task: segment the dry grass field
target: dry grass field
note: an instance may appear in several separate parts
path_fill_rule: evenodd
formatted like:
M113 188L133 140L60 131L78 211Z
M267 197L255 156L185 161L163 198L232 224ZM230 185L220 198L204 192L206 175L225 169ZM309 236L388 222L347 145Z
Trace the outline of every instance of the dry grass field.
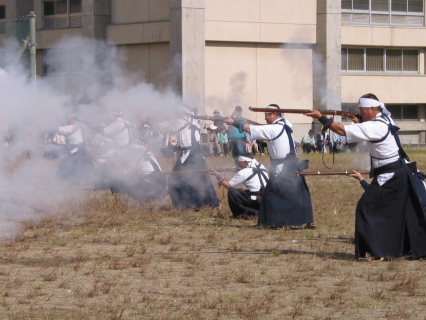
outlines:
M426 319L426 262L404 259L386 262L354 262L353 234L355 205L363 190L355 179L344 176L307 176L307 181L311 192L317 229L259 229L255 227L256 220L232 220L222 188L218 192L222 207L221 212L206 208L197 212L176 210L161 203L139 203L125 196L86 188L62 189L72 197L65 203L49 208L48 212L36 214L37 218L20 222L16 235L12 238L6 226L16 218L13 205L3 205L1 212L3 222L0 249L0 319L220 319ZM334 170L369 169L369 162L367 154L336 153ZM301 155L301 159L310 159L310 167L307 171L325 171L319 154ZM230 158L207 158L210 167L228 167L233 164ZM426 152L410 152L411 159L417 161L420 169L426 170ZM162 159L164 170L170 169L173 161ZM17 211L33 210L15 205ZM266 166L269 160L259 158ZM327 163L332 161L328 154Z

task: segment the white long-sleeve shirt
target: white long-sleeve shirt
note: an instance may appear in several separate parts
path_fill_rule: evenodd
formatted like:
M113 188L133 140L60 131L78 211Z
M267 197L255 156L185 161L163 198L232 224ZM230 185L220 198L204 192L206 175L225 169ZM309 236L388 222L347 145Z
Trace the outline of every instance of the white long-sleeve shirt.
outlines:
M246 186L251 192L257 192L262 188L262 182L265 187L268 181L262 176L260 180L257 174L249 180L245 180L253 174L253 168L257 168L255 166L260 164L254 158L245 169L244 168L237 172L235 176L229 181L230 187L237 187L242 184ZM268 179L269 178L268 174L265 170L264 173ZM267 169L262 165L260 165L260 169Z
M250 130L252 138L258 140L266 140L268 151L270 155L271 159L283 159L289 154L291 150L288 136L285 129L279 138L274 139L279 135L283 129L283 124L286 123L291 129L292 125L288 120L282 118L275 120L272 124L258 125L251 125ZM276 172L273 174L279 174L282 169L283 164L279 164L276 168ZM293 140L294 141L293 135L291 135Z
M388 133L389 129L388 125L389 121L380 117L381 113L379 113L373 120L349 125L345 125L346 137L347 143L366 141L369 152L372 157L373 168L377 168L396 161L399 157L399 150L394 136L390 132L384 141L376 143L372 143L371 141L380 140ZM394 123L392 119L388 118L393 125ZM378 119L382 121L373 121ZM380 122L385 121L386 123Z

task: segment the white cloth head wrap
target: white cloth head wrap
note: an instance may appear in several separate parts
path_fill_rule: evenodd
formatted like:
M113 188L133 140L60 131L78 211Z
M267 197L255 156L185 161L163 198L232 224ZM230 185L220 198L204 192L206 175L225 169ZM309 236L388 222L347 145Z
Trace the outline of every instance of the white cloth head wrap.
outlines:
M358 107L367 107L365 108L372 107L381 107L384 114L390 117L391 115L391 114L388 109L387 109L383 103L377 100L369 98L360 98L359 101Z
M269 105L265 108L267 109L271 109L271 111L272 113L275 108L275 110L280 108L278 107ZM281 113L281 117L284 118L284 113Z
M238 155L238 160L239 162L243 162L247 161L250 162L254 159L251 159L251 158L240 155L239 157Z

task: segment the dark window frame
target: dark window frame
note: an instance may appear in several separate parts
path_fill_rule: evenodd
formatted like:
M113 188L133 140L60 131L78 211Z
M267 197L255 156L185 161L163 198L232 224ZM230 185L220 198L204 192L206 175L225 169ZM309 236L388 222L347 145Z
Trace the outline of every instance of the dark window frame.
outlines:
M82 27L82 0L47 0L42 2L42 10L43 28L46 29L57 28Z
M341 71L347 73L373 73L396 74L419 74L420 70L420 61L419 63L420 55L419 57L420 51L416 49L400 48L383 48L371 47L367 48L345 47L341 49ZM374 55L372 54L380 51L382 51L383 55L381 59L382 67L378 66L377 63L369 61L374 59L379 60L380 56ZM398 55L394 55L400 50L400 57L401 61L400 63L401 69L399 70L394 67L393 70L390 66L390 62L393 62L392 66L398 65L397 61ZM392 54L388 57L388 52ZM392 57L393 61L390 60Z
M424 0L341 0L342 24L361 24L384 25L424 26L425 15L424 12ZM395 8L398 4L397 1L405 1L401 8Z

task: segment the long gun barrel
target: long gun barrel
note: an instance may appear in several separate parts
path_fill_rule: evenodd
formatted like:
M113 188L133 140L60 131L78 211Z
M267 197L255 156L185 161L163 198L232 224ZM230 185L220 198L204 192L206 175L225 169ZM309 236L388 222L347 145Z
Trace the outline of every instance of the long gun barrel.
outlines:
M264 112L269 113L273 112L282 113L290 113L303 114L311 112L311 110L307 109L277 109L261 108L257 108L249 107L249 110L255 112ZM348 111L332 110L317 110L322 113L320 114L327 115L332 115L343 116L351 118L357 117L358 115L357 113L347 112Z
M298 172L297 175L307 176L310 175L316 175L314 176L321 175L346 175L354 173L351 171L325 171L321 172L319 171L317 172ZM355 170L358 172L364 175L366 175L370 173L370 171L366 170Z
M228 119L228 117L209 116L193 115L192 118L202 120L221 121ZM260 123L255 122L248 119L242 118L231 118L235 121L244 122L248 124L255 125L259 125Z
M149 174L152 175L160 174L165 175L186 174L206 173L210 173L213 170L217 171L218 172L235 172L239 169L231 168L213 168L215 169L206 170L200 170L180 171L174 171L160 172L156 172Z

